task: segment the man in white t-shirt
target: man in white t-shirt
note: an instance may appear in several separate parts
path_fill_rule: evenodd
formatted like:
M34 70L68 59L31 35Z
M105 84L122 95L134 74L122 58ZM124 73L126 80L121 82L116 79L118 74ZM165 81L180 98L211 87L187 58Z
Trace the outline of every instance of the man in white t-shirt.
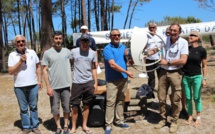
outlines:
M148 28L151 33L148 35L147 36L148 40L145 48L143 49L146 51L151 49L154 48L162 46L163 42L162 41L159 37L154 34L156 34L157 26L155 23L149 23L148 26ZM158 76L160 72L159 63L154 64L149 66L146 66L147 73L148 77L148 84L152 89L153 91L155 87L155 75L154 71L151 71L155 69L156 69L157 75ZM145 60L146 64L150 64L156 62L158 59L159 61L159 53L155 53L155 54L148 56Z
M38 116L37 101L38 103L38 89L42 89L41 78L41 68L40 64L39 59L35 51L27 48L25 46L26 41L24 36L20 35L17 35L14 40L15 47L16 47L15 51L14 51L9 54L8 63L8 70L11 75L14 75L14 91L16 95L19 104L20 110L21 121L22 125L22 130L23 128L22 134L28 134L32 129L35 134L41 134L40 130L38 128L39 125Z
M161 66L159 77L158 96L160 109L161 121L154 128L159 129L165 126L167 121L166 114L166 101L168 89L171 85L172 93L172 105L172 113L170 121L171 124L170 129L170 133L172 133L176 132L178 128L178 124L177 120L178 120L181 109L181 99L182 89L181 85L182 75L182 69L181 71L182 66L186 63L188 55L188 42L184 39L179 36L182 30L180 25L175 23L170 26L170 36L168 36L166 42L165 53L163 53L163 58L160 62ZM150 55L157 50L152 51L150 51Z

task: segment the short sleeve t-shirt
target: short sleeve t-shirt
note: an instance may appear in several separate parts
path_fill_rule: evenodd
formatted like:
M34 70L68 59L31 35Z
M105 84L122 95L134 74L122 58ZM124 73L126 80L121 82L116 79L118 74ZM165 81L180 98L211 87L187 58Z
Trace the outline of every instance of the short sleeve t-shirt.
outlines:
M92 80L93 80L92 71L92 64L93 62L97 62L97 60L95 52L89 49L89 51L83 51L79 48L76 48L71 50L71 59L75 60L74 61L74 65L73 72L74 73L73 78L73 83L79 83L81 84L86 83Z
M199 46L195 48L191 46L189 48L189 55L187 61L187 62L183 67L183 71L185 75L189 76L200 75L201 73L201 65L202 59L206 59L207 57L207 53L205 49L201 46Z
M70 87L71 81L71 73L70 56L70 50L66 49L68 48L63 48L59 51L60 52L56 51L53 47L45 51L42 60L42 65L44 66L48 66L49 77L50 85L54 90L63 88L68 87Z
M37 84L39 82L37 82L36 65L37 64L39 63L39 59L35 51L30 49L26 49L26 53L25 53L27 58L26 63L22 63L22 64L18 73L14 74L14 86L17 87L23 87ZM15 51L10 53L9 55L8 62L8 66L11 67L15 66L19 61L22 54L18 53L15 49Z
M109 63L107 62L110 60L114 60L116 64L117 64L125 70L127 70L126 62L126 58L125 58L124 54L126 47L125 45L121 44L120 43L118 47L116 47L112 44L110 43L107 45L106 45L103 51L104 60L105 66L105 71L106 81L113 81L126 78L128 77L127 74L120 72L117 71L110 67Z

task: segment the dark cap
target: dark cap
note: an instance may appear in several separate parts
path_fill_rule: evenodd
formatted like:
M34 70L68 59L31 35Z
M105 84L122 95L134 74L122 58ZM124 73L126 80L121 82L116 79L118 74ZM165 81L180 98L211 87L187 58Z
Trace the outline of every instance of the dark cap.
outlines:
M86 34L82 34L82 37L81 35L80 40L86 40L90 41L90 36Z

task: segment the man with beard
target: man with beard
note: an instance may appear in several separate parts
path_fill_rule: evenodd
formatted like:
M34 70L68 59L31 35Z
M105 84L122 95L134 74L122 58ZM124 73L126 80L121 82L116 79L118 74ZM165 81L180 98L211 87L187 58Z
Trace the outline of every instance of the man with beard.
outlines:
M62 43L63 37L61 32L54 32L53 37L53 47L45 51L42 61L44 77L47 89L47 94L50 98L51 109L51 113L53 114L55 122L57 127L56 134L61 134L62 128L61 130L60 119L60 100L61 102L63 111L64 119L64 134L69 134L68 123L69 116L70 112L69 104L70 98L70 91L71 77L70 56L70 51L66 48L62 48Z

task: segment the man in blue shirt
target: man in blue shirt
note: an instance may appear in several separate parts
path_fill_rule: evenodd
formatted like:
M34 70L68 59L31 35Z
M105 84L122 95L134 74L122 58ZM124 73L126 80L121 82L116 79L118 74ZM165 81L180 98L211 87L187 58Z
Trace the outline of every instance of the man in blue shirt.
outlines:
M126 61L126 57L125 57L128 53L126 49L126 46L120 43L120 31L117 29L113 29L110 33L110 37L111 41L104 49L103 53L105 66L105 72L107 84L107 91L106 98L107 96L106 113L105 119L106 121L106 127L105 134L110 134L111 132L111 127L113 123L113 120L116 125L121 127L124 128L129 128L129 126L128 125L124 123L123 108L124 110L124 101L127 87L127 83L128 77L134 78L134 76L131 72L127 71ZM115 121L114 119L114 115L115 117Z

